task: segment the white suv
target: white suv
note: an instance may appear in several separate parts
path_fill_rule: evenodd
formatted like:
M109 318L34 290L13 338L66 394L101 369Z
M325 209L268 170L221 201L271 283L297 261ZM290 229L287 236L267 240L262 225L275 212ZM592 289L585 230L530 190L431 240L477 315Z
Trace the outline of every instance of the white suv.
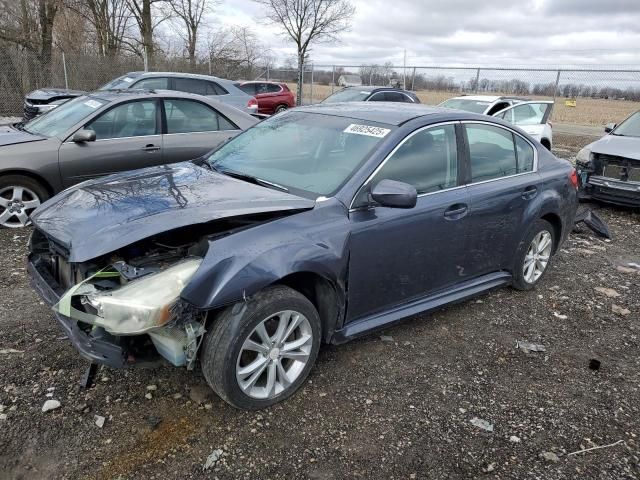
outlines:
M552 125L549 121L553 107L554 101L531 101L525 98L517 97L478 95L451 98L443 102L438 106L493 116L503 119L519 127L551 151L552 145Z

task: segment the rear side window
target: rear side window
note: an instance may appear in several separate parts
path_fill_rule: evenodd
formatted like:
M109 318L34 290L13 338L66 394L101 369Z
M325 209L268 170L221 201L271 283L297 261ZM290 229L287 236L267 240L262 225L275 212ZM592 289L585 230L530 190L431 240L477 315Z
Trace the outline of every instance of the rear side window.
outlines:
M398 92L385 92L385 101L394 102L404 102L409 100L402 94Z
M202 95L207 95L207 82L198 79L186 78L174 78L174 90Z
M168 82L168 78L146 78L148 79L143 79L133 84L132 88L145 89L168 89L169 87Z
M451 124L420 131L408 138L392 155L370 181L369 185L373 187L382 180L387 179L399 181L413 185L416 189L418 194L430 193L457 186L457 149L455 127ZM353 205L360 206L366 203L368 189L363 189Z
M269 93L277 93L281 91L281 87L279 85L275 84L266 84L266 92Z
M517 166L513 134L506 129L482 124L467 124L465 127L469 144L471 175L472 182L479 182L516 174Z
M238 128L231 124L227 119L211 108L197 101L180 99L164 100L167 125L167 134L186 133L226 130L233 130Z
M514 135L515 139L517 156L517 169L518 173L529 172L533 170L534 158L534 150L532 146L526 141L518 135Z

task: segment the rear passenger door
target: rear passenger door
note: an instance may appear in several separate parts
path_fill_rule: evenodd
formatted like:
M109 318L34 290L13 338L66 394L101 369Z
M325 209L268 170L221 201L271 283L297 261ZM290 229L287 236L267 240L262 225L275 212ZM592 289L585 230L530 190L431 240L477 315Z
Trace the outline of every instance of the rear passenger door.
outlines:
M241 130L223 115L205 103L189 99L163 99L166 130L163 136L164 156L164 163L171 163L194 159L204 154L229 138L238 134Z
M465 221L467 225L466 252L464 267L464 275L470 278L499 270L511 269L516 248L527 227L524 223L525 213L531 202L539 193L541 182L536 172L537 152L531 143L523 137L509 129L494 124L469 122L463 122L465 139L467 144L468 168L467 175L470 212Z

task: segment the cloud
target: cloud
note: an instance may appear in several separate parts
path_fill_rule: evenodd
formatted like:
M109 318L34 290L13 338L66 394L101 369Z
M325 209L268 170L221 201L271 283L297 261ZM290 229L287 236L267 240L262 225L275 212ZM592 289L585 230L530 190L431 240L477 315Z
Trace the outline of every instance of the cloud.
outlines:
M352 64L392 62L401 65L405 48L409 65L533 65L640 64L640 20L640 0L496 0L488 1L468 0L426 1L404 0L354 0L356 11L351 30L341 35L339 44L315 44L310 57L318 64ZM219 17L225 24L240 20L244 25L251 21L261 40L271 48L281 60L295 54L295 47L272 26L265 26L261 7L251 0L237 0L219 7Z

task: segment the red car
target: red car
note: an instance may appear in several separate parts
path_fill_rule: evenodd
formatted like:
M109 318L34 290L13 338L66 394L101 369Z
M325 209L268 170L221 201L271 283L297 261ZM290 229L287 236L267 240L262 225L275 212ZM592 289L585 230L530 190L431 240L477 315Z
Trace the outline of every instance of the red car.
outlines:
M285 83L281 83L262 81L251 81L237 84L238 88L246 93L255 97L258 102L258 113L271 115L286 110L286 109L295 107L295 97L288 87Z

